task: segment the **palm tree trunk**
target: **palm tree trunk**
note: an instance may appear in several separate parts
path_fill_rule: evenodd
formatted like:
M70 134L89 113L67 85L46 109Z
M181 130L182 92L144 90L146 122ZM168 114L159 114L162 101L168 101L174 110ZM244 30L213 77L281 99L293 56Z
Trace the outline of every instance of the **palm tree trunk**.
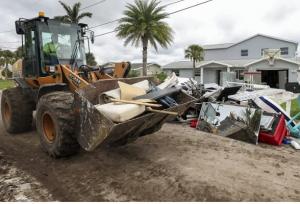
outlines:
M196 73L195 69L196 65L195 64L195 60L193 58L193 78L195 81L195 73Z
M5 80L7 80L8 76L8 62L6 62L5 75Z
M143 47L143 76L147 76L147 53L148 43L148 39L146 38L144 38L142 39L143 43L142 41Z

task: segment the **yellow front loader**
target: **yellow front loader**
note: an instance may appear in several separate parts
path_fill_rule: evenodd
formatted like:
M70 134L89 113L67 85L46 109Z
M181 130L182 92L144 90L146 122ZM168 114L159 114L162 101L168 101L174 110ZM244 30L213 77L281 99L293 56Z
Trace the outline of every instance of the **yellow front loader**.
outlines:
M21 77L15 79L17 87L9 89L3 91L1 101L2 120L7 131L12 134L20 133L31 130L33 119L33 111L36 111L36 126L42 147L48 154L54 157L60 157L75 154L81 147L89 152L102 145L120 145L159 130L164 122L176 116L159 113L147 112L126 122L118 123L112 121L94 107L98 104L99 95L104 92L118 88L118 80L131 84L144 80L146 78L126 78L130 68L130 63L117 63L113 69L108 69L101 67L91 67L86 65L84 46L84 39L86 39L87 25L83 24L77 24L65 23L50 19L41 14L38 18L28 19L19 19L16 23L16 33L21 35L25 42L24 47L25 52L22 67ZM168 110L183 113L194 99L182 93L174 97L179 105Z

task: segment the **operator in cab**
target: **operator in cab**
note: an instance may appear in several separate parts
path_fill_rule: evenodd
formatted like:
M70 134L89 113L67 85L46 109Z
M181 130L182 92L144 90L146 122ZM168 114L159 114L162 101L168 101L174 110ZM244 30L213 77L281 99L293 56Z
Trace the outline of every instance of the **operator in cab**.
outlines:
M53 33L51 36L51 42L46 43L43 47L44 58L46 65L55 65L59 64L59 62L57 54L60 48L58 41L58 34Z

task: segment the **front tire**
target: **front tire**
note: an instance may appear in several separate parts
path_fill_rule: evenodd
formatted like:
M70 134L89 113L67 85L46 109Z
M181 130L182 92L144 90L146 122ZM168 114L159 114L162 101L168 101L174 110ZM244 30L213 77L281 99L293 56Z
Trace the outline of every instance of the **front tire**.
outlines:
M7 131L8 132L13 134L26 132L32 129L33 114L32 114L35 107L35 104L32 99L28 95L24 94L24 93L21 87L17 87L15 88L7 89L3 91L1 99L1 111L2 119L4 126Z
M36 125L40 140L43 150L47 152L50 156L55 157L60 157L69 156L75 154L79 151L80 147L74 135L75 129L75 115L72 107L74 100L74 96L72 93L59 91L60 92L53 92L45 95L41 97L38 103L36 117Z

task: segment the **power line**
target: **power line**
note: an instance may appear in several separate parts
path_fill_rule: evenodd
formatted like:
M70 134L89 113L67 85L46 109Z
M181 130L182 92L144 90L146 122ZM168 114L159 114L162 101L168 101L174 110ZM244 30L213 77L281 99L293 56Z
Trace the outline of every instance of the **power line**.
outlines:
M105 2L107 0L102 0L100 1L95 3L82 8L79 10L84 10L97 5ZM0 31L0 35L1 34L7 33L14 32L14 30L7 30L5 31Z
M114 31L111 31L104 33L96 35L93 37L98 37L112 33L116 32L116 30L112 30Z
M180 0L173 2L163 5L163 7L169 6L175 4L185 1L186 0Z
M195 7L208 3L214 0L206 0L208 1L201 2L197 4L191 5L193 6L186 7L182 9L180 9L170 13L168 13L168 16L173 14L181 12ZM94 36L97 37L98 37L106 35L112 33L116 32L116 30L115 30L108 32L97 35Z
M79 10L84 10L97 5L105 2L107 0L102 0L100 1L95 3L82 8Z
M176 11L175 11L168 14L169 15L170 15L184 11L198 6L208 3L214 0L208 0L203 2L187 7Z
M109 24L119 21L121 19L117 19L115 20L109 21L105 23L94 26L90 27L90 29L93 29L94 28L103 26Z
M101 27L105 25L112 24L110 23L118 22L121 18L117 19L111 21L108 21L108 22L97 25L90 27L90 29L96 28L97 27ZM163 7L165 7L176 4L187 0L178 0L174 2L173 2L163 5Z
M97 5L105 2L107 0L102 0L100 1L95 3L87 6L80 9L81 10L79 11L84 10ZM14 32L14 30L7 30L5 31L0 31L0 35L1 34L7 33Z

